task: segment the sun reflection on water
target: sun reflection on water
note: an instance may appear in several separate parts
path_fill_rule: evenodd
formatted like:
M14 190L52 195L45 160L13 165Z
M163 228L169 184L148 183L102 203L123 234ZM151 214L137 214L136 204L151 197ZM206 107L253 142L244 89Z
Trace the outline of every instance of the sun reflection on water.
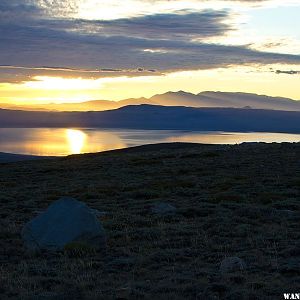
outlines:
M85 143L86 138L86 134L82 131L80 130L70 129L66 129L66 134L70 150L71 153L74 154L78 154L82 153L83 148Z
M115 130L82 128L84 129L60 128L0 128L0 152L49 156L63 156L75 154L104 151L160 142L187 142L217 144L233 144L245 142L300 142L300 134L266 133L259 133L255 132L247 133L217 132L199 132L167 131L135 130L121 129Z

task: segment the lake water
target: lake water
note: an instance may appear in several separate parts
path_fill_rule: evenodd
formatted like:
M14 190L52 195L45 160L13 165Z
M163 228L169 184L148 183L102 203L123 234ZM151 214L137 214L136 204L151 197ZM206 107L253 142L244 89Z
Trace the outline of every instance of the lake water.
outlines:
M300 142L300 134L266 133L259 133L255 132L247 133L217 132L198 132L171 130L139 130L117 129L91 129L55 128L0 128L0 152L5 152L23 154L41 155L45 156L53 155L60 156L74 154L103 151L124 148L139 145L166 142L187 142L217 144L233 144L245 142Z

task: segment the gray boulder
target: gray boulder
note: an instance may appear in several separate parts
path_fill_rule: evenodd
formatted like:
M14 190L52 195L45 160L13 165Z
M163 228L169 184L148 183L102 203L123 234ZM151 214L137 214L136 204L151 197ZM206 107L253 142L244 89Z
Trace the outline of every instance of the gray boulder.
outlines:
M228 257L224 259L223 259L220 266L220 272L223 273L227 273L231 272L240 271L246 269L246 265L244 261L241 259L237 257Z
M177 209L172 205L168 203L162 202L154 204L151 208L151 212L154 214L161 215L166 215L175 214Z
M84 203L68 197L64 197L51 204L46 211L40 214L25 225L22 231L22 237L25 245L29 251L35 251L45 250L56 251L63 250L66 245L73 242L79 243L83 243L96 249L106 248L106 239L105 232L101 224L98 220L94 212Z

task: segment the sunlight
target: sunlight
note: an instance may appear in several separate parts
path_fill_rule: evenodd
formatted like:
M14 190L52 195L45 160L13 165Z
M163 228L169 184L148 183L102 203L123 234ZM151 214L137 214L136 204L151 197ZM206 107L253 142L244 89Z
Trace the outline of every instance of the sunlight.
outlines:
M95 79L73 78L54 77L48 76L35 76L33 81L29 81L24 83L24 86L28 87L32 89L56 90L79 90L94 89L98 89L102 87L102 79L94 80Z
M27 105L54 103L75 103L93 100L122 100L130 98L151 97L156 94L160 94L170 91L181 89L187 92L198 93L204 91L244 92L267 95L277 97L286 97L294 99L299 99L300 90L299 85L299 77L286 74L277 74L275 70L280 70L287 71L294 70L298 71L299 66L295 64L287 65L278 63L264 66L256 64L244 66L233 66L230 68L218 68L206 70L200 70L178 71L164 74L164 76L147 76L133 77L125 76L88 79L37 76L29 81L22 83L5 83L0 84L0 103ZM289 89L285 88L289 85Z
M83 132L79 130L71 129L66 129L66 133L68 142L69 143L70 151L73 154L79 154L81 153L85 143L86 138L86 134Z

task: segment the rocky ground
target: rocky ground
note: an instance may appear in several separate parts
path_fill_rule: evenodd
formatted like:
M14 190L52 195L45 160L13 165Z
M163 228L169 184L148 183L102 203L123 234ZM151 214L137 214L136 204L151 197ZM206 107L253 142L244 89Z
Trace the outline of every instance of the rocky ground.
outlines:
M186 144L163 144L154 146L145 146L132 149L54 159L0 164L0 299L221 299L283 299L283 294L300 292L300 144L246 144L230 146ZM26 253L20 234L23 225L62 196L70 196L85 202L92 208L108 213L99 217L108 236L106 251L94 252L88 251L30 254ZM176 207L176 211L170 214L161 214L151 208L162 201ZM240 267L231 268L233 262Z

